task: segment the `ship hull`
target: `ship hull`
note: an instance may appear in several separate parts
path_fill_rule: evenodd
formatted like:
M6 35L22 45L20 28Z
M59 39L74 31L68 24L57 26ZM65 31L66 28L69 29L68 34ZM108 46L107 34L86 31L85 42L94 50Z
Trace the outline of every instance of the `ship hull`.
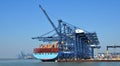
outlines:
M33 53L33 56L38 59L39 59L43 62L50 62L55 61L58 56L58 53Z

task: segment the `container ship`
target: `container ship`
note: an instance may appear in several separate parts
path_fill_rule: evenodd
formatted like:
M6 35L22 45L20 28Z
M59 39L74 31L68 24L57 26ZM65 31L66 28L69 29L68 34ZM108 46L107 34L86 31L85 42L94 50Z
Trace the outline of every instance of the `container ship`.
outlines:
M57 59L58 53L58 43L53 43L49 44L40 44L40 46L39 47L34 49L34 53L33 54L35 58L39 59L44 62L47 61L55 61L56 57Z

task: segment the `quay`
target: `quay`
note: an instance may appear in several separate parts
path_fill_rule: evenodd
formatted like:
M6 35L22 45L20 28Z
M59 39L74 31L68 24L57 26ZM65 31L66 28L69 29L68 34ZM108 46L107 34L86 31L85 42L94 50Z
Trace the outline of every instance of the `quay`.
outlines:
M86 60L59 60L56 62L120 62L120 60L93 60L90 59Z

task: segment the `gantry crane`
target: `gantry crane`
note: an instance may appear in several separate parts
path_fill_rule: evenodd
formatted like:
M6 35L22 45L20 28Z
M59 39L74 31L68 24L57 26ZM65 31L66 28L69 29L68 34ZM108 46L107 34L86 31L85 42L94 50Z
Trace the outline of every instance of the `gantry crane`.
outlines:
M100 49L101 47L102 46L92 45L91 45L92 57L93 59L94 57L94 49Z
M31 39L37 39L41 41L47 42L52 41L58 41L58 48L59 50L58 55L58 59L85 59L90 58L93 54L91 45L99 45L99 42L97 36L95 32L91 33L82 29L81 29L78 27L77 27L65 22L66 21L60 20L58 20L58 25L59 23L58 27L55 26L53 22L50 18L47 13L42 7L43 6L39 5L40 8L43 12L54 29L57 34L57 36L43 37L43 35L39 37L35 37ZM49 33L53 31L51 31L45 34L44 35L48 34Z
M106 49L106 56L108 59L109 50L108 52L109 48L120 48L120 46L114 45L112 46L107 46Z

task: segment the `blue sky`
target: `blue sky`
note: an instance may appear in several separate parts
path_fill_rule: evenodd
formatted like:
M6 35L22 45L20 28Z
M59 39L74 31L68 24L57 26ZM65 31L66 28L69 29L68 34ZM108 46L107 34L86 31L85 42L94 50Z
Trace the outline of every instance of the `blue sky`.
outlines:
M57 20L60 19L61 19L69 23L84 29L90 32L97 32L99 40L100 40L100 44L102 47L103 48L99 51L101 52L105 52L106 46L109 45L114 45L112 44L120 45L120 28L120 0L0 0L0 58L15 58L20 51L24 51L26 53L32 53L33 49L34 48L39 46L40 42L36 40L32 40L31 37L42 35L48 31L53 29L51 25L46 18L43 13L38 6L40 2L42 5L46 10L56 25L57 25Z

